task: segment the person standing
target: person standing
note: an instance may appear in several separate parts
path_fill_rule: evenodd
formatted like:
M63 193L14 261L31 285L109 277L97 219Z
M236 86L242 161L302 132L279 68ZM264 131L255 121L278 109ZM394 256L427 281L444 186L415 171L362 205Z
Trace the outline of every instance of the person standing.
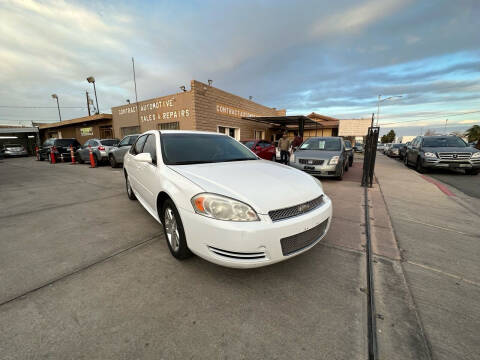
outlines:
M290 146L290 141L287 137L286 133L284 133L282 137L278 142L278 144L280 151L280 158L281 158L280 162L286 165L288 165L289 150Z

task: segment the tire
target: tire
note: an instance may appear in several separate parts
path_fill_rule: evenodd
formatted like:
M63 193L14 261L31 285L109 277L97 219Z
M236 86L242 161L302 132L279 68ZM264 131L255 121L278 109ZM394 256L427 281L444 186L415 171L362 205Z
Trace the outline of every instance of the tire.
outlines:
M39 157L39 161L43 161L46 159L44 158L43 158L40 154Z
M479 174L479 170L475 169L466 169L465 172L465 174L470 175L475 175Z
M96 154L93 154L94 165L96 168L99 164Z
M167 245L172 255L178 260L182 260L192 256L192 254L188 247L182 222L177 209L174 204L169 198L164 203L162 209L162 222Z
M84 164L84 161L78 152L76 158L79 164Z
M408 159L407 155L405 155L403 161L405 166L408 167L409 165Z
M126 190L128 198L131 200L136 200L136 197L132 188L129 181L128 176L125 172L125 174Z
M342 167L340 175L339 175L335 178L340 181L343 180L344 171L344 167Z
M271 161L276 162L276 155L273 155Z
M416 171L421 174L425 173L425 169L422 164L421 162L421 158L419 156L417 159L416 167Z
M349 168L349 163L347 162L346 161L345 172L348 172Z
M110 164L112 168L116 168L118 167L118 163L116 161L114 156L112 155L110 155L109 158Z

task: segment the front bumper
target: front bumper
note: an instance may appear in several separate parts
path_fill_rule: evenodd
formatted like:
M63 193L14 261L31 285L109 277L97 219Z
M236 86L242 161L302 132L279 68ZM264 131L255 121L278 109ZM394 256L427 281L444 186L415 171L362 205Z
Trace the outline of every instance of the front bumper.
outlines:
M465 169L480 169L480 158L476 159L464 160L453 160L449 159L449 160L434 158L425 158L422 165L426 168L436 168Z
M235 222L215 220L183 209L179 209L180 215L182 219L189 249L197 255L209 261L223 266L237 268L254 268L268 265L289 259L310 249L325 237L329 229L332 215L332 202L325 194L323 204L311 211L300 216L273 222L268 215L259 214L260 221L252 222ZM281 240L297 235L301 234L320 226L323 222L327 223L320 233L314 234L314 238L305 246L284 256L285 246L282 251Z
M28 156L28 152L26 151L15 151L5 150L4 153L4 155L8 157L23 156Z
M328 160L325 160L322 165L316 165L300 164L296 158L294 162L290 162L290 166L308 173L312 175L326 177L336 177L340 175L341 171L341 164L336 164L332 165L328 164Z

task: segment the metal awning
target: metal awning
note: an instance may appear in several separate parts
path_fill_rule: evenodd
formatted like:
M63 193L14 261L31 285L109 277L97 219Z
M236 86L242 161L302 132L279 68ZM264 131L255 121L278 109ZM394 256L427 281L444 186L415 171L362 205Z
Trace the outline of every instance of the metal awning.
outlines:
M23 133L38 133L39 131L37 127L11 127L1 128L0 126L0 134L4 134Z
M314 125L316 128L324 126L320 123L306 116L302 115L293 115L291 116L272 116L250 117L243 117L243 119L262 123L280 127L286 127L290 125L298 126L298 134L303 138L305 126Z

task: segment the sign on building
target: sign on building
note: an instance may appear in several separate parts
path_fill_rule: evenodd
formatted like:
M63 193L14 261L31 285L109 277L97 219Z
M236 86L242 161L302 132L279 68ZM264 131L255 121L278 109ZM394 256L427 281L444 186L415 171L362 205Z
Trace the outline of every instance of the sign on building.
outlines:
M83 128L80 128L80 132L81 136L92 136L93 134L93 128L91 127L87 127Z
M339 136L351 137L360 136L366 136L368 132L368 128L370 127L371 123L371 119L350 119L348 120L339 120L339 130L338 132Z

